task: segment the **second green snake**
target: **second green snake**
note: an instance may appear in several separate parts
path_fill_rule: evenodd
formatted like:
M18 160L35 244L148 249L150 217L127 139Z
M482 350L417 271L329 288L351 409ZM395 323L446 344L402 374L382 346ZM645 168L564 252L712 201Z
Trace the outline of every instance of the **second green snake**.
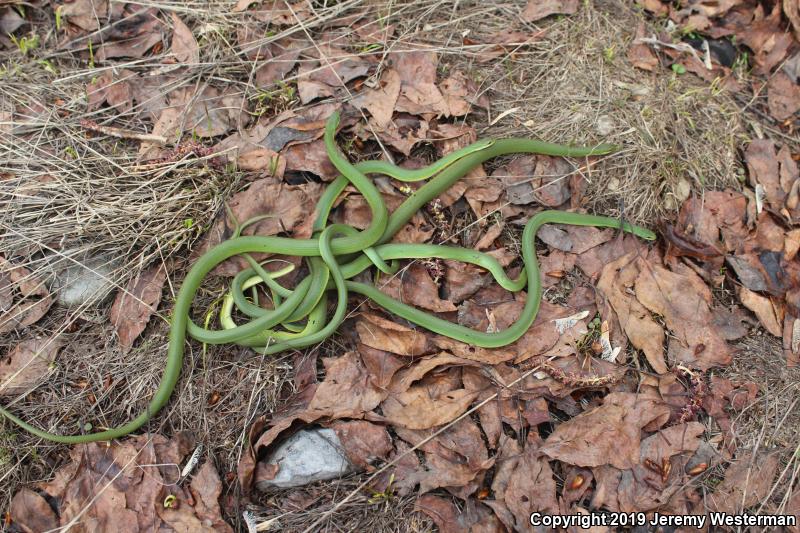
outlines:
M0 413L24 429L44 439L71 444L108 440L124 436L140 428L167 404L180 376L187 333L200 342L212 344L235 343L268 354L311 346L332 335L345 319L348 295L352 292L365 296L390 312L431 331L478 347L493 348L508 345L522 336L535 320L542 296L539 270L535 250L535 234L543 224L550 223L619 228L648 240L656 239L652 231L611 218L559 211L543 211L531 218L524 228L521 245L524 268L517 279L509 278L499 263L490 255L467 248L425 244L391 244L391 239L420 208L446 190L476 166L493 157L514 153L531 153L569 157L609 154L614 146L572 147L525 139L484 140L455 152L428 167L411 171L377 160L352 165L334 143L340 115L334 113L327 121L324 138L328 156L341 175L328 186L318 201L312 239L297 239L269 236L240 236L240 226L233 237L210 249L191 267L178 294L173 311L167 357L161 382L145 412L123 426L89 434L65 436L37 429L0 406ZM527 290L526 302L518 320L505 330L488 333L467 328L414 308L386 295L373 285L352 281L355 276L373 266L386 273L397 271L399 259L442 258L473 264L488 270L501 287L511 291ZM223 300L220 330L210 330L196 324L190 317L192 302L205 277L221 262L238 255L244 256L251 267L233 278L230 291ZM337 199L348 185L353 185L364 197L372 212L371 224L363 232L342 224L328 225L328 217ZM307 257L308 275L290 289L279 284L278 279L290 271L292 267L269 273L250 256L254 253ZM430 180L414 192L394 212L390 213L368 174L383 174L402 181ZM259 306L255 285L264 283L272 295L272 307ZM233 319L233 307L251 320L238 326ZM335 294L336 304L331 317L328 308L330 294ZM247 290L253 291L250 299L244 294Z

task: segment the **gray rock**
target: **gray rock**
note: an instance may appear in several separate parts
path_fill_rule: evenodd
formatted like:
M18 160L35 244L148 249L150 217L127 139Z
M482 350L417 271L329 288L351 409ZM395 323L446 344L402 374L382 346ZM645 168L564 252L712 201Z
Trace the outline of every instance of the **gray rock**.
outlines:
M90 256L86 255L82 257L75 255L74 259L80 264L61 257L58 261L51 264L53 279L52 289L59 304L71 307L79 306L88 302L98 302L104 300L115 287L114 282L115 278L114 271L117 267L117 262L104 255Z
M288 488L301 486L314 482L338 478L355 470L354 466L350 463L334 430L326 428L312 428L298 431L273 451L264 462L269 465L278 465L279 469L275 477L270 480L257 480L256 486L260 491L273 487Z

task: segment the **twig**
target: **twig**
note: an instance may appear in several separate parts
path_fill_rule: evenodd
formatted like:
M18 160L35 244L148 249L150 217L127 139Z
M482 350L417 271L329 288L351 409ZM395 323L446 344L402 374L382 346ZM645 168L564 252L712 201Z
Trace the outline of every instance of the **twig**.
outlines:
M166 137L160 135L154 134L141 133L130 130L115 127L99 125L94 121L83 119L79 122L83 128L118 138L127 139L131 139L150 142L154 142L160 145L165 145L169 142Z

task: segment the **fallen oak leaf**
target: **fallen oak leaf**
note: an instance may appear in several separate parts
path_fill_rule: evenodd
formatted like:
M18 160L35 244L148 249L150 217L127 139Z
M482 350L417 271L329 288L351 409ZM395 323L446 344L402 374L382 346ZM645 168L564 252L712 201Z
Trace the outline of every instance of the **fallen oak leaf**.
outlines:
M130 280L125 289L118 292L109 314L109 319L117 334L121 351L125 354L131 349L136 338L143 332L161 300L163 288L166 281L166 267L164 263L159 263L141 272L135 277Z
M356 329L361 343L374 349L383 350L400 355L411 356L417 356L426 353L430 350L428 336L421 330L408 328L373 314L362 313L361 318L356 324Z
M360 469L368 471L373 470L371 464L380 459L386 459L393 449L392 439L385 427L362 420L344 421L339 420L328 426L335 431L350 462Z
M455 389L447 390L440 395L432 394L431 388L427 383L412 386L404 392L397 394L390 394L381 404L384 419L388 423L410 429L426 429L448 423L455 419L465 412L474 399L478 396L479 392L466 389Z
M173 34L171 46L171 53L178 62L188 64L198 64L200 57L198 44L191 31L175 12L171 12L173 27Z
M391 277L387 282L378 284L380 291L393 298L407 304L439 313L456 312L457 308L452 302L438 298L438 287L430 276L425 266L419 262L415 262Z
M604 397L602 405L582 413L556 426L555 430L545 440L540 451L550 457L569 464L586 467L595 467L603 465L611 465L620 469L628 469L639 463L641 431L645 426L663 424L668 420L670 413L669 406L660 401L642 394L624 393L615 392Z
M764 328L771 334L777 337L783 337L783 323L784 311L782 303L779 302L776 306L771 299L760 295L750 290L746 287L742 286L739 291L739 298L743 305L754 313Z
M649 310L663 317L672 334L669 338L668 352L673 361L681 361L703 370L716 366L727 366L732 361L732 350L713 326L714 319L711 310L712 295L704 281L692 270L686 267L674 272L656 264L644 265L644 260L638 260L643 264L635 281L636 298Z
M14 495L9 508L6 525L12 525L24 532L31 533L54 530L58 528L58 517L46 499L39 493L27 488L23 488ZM8 518L11 518L11 524L8 524Z
M3 312L0 316L0 333L5 333L29 326L35 323L46 314L54 301L41 280L25 267L15 266L0 254L0 304L3 304ZM15 304L13 294L19 295Z
M640 270L635 259L635 252L631 252L606 265L597 284L597 291L598 297L606 300L618 317L620 325L628 338L635 347L642 350L651 366L660 374L666 373L668 369L664 360L664 347L665 335L662 327L653 320L645 306L636 298L623 289L633 285L640 274ZM598 301L598 308L602 308L602 304Z
M8 395L27 393L45 377L50 374L53 363L63 344L57 337L53 338L40 338L21 342L14 348L4 361L0 362L0 395Z
M392 69L386 69L383 72L376 88L368 88L354 98L351 103L354 107L367 110L371 115L376 126L381 129L387 128L390 124L397 100L400 94L401 80L400 76L396 70Z
M776 453L755 455L755 451L743 454L726 472L723 481L716 487L715 491L707 496L711 508L721 512L734 514L762 501L766 498L772 486L774 477L779 464L779 457Z
M424 494L417 499L414 510L428 515L434 522L441 533L460 533L466 531L500 531L500 524L496 516L483 504L472 499L468 499L464 509L460 510L453 502L442 497L429 494Z
M554 14L565 14L570 15L576 13L578 8L578 0L528 0L526 6L519 17L525 22L534 22Z
M652 71L658 66L659 62L657 56L647 44L638 40L646 36L644 21L638 25L634 39L627 51L627 58L633 66L643 70Z
M800 109L800 87L795 83L783 72L776 72L770 79L767 86L767 98L769 111L773 118L779 121L783 121L789 119L797 113Z

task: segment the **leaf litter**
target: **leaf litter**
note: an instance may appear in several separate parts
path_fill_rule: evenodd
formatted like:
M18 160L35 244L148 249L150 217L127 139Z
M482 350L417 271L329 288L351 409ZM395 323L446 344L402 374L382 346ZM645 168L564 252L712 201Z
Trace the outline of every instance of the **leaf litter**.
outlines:
M302 426L321 425L335 430L350 461L362 471L376 473L372 490L416 496L415 509L431 517L440 530L525 530L531 512L585 512L585 507L627 511L703 512L697 467L687 468L705 448L733 463L708 497L717 510L736 500L749 507L767 498L778 467L777 455L737 450L731 417L757 401L758 384L731 382L714 374L731 364L736 350L729 342L757 328L782 340L787 364L798 364L800 307L795 258L800 245L796 224L800 192L795 145L756 138L743 151L748 183L742 190L709 191L683 200L676 222L664 228L665 248L647 246L612 230L552 226L541 231L540 261L549 293L531 330L511 347L491 351L437 336L362 304L342 335L347 346L309 359L293 390L280 390L280 407L243 428L249 436L236 474L246 496L281 468L263 461L271 447ZM81 0L60 5L66 25L61 48L111 67L87 84L87 110L134 115L176 149L146 139L138 146L141 161L162 162L214 153L246 174L227 206L210 215L195 254L230 236L238 223L264 213L272 215L245 230L246 234L310 237L314 206L325 182L336 177L320 140L325 118L340 109L349 153L393 154L405 165L425 164L431 151L443 156L477 139L476 129L453 119L489 109L491 102L467 72L443 69L442 56L433 50L389 51L382 62L335 33L347 24L329 23L330 36L318 47L294 35L263 39L265 27L291 27L315 17L305 3L241 1L233 10L243 17L233 44L252 61L258 86L269 90L257 100L208 76L182 83L178 74L201 63L203 31L189 17L134 5ZM76 446L51 481L17 491L9 509L15 525L30 531L64 526L80 514L95 527L128 522L142 528L230 530L220 506L223 483L210 458L188 479L180 479L180 465L191 449L190 438L152 434L110 444ZM516 275L514 227L542 208L578 209L591 162L525 155L473 172L403 228L402 242L452 241L492 252ZM798 108L797 85L782 69L795 37L778 30L783 16L799 31L789 2L767 14L745 2L699 3L693 10L651 0L643 7L715 39L734 34L752 53L757 73L771 74L764 110L780 123L790 122ZM509 296L477 268L434 261L412 263L380 287L385 293L459 323L486 331L507 328L522 307L526 295ZM53 304L45 282L10 256L0 262L0 329L28 336L0 359L0 386L6 394L26 394L49 375L62 343L54 338L33 338L33 327ZM160 303L173 263L153 263L119 292L109 314L122 353L130 351ZM716 53L709 69L700 54L651 41L641 25L627 57L637 67L654 72L660 63L679 62L692 72L732 75ZM490 36L479 62L510 53L543 37L544 31ZM519 15L529 24L578 12L578 1L528 2ZM361 228L369 222L362 197L349 191L333 216ZM115 68L123 61L159 55L169 50L156 72ZM379 183L389 206L397 206L410 191L388 179ZM357 25L356 38L381 45L395 29L369 30ZM477 221L477 231L458 238L457 216ZM738 287L726 307L715 294L725 282ZM621 351L617 361L601 359L600 339ZM188 136L213 149L178 151ZM245 265L231 261L216 273L230 277ZM156 76L165 90L151 96L147 76ZM104 488L90 507L82 507L101 483ZM704 424L720 429L723 439L712 439ZM752 467L764 475L749 482ZM23 24L9 19L11 33ZM358 14L349 23L365 23Z

